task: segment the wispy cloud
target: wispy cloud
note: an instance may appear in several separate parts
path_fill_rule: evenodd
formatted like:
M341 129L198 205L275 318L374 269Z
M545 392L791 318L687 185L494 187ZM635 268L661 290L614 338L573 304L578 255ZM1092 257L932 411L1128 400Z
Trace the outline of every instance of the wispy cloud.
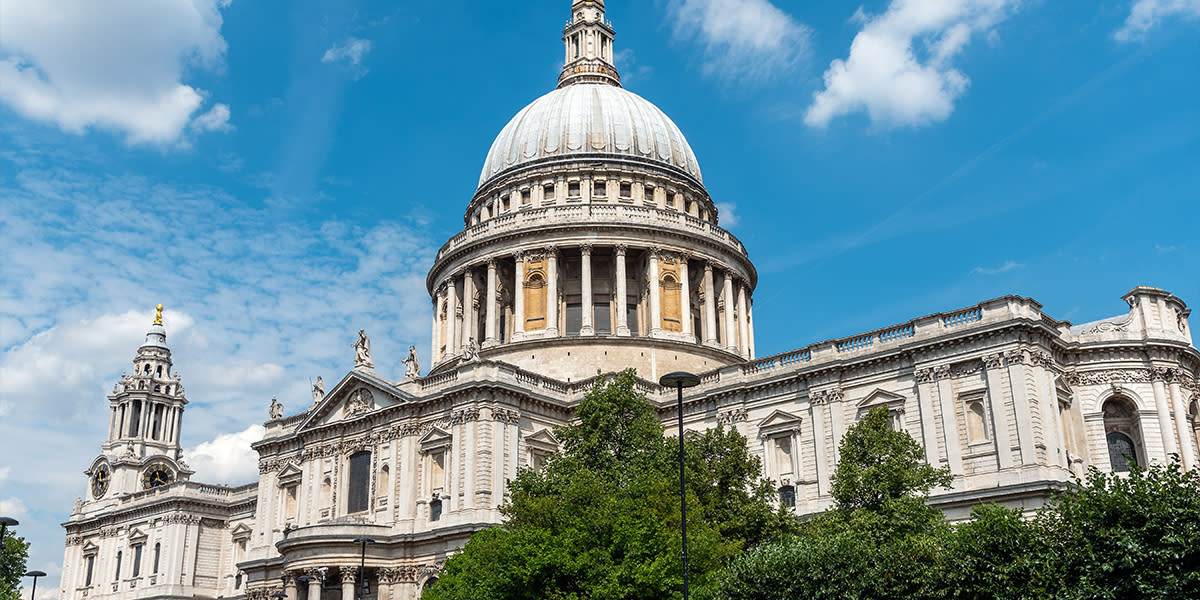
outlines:
M351 37L341 44L335 44L326 50L322 58L322 63L333 64L341 63L352 72L356 80L360 79L368 73L367 67L362 64L363 58L373 48L370 40Z
M736 212L738 204L732 203L717 202L716 205L718 212L718 216L721 226L727 228L734 227L738 225L740 221L739 217Z
M785 74L807 55L811 33L809 28L767 0L682 0L668 4L668 12L676 36L682 39L693 40L703 46L703 71L707 74L729 82L750 83Z
M653 72L653 67L639 62L633 49L626 48L618 51L615 56L615 64L624 84L628 84L651 78Z
M893 0L883 15L868 15L860 8L852 19L864 25L852 42L848 58L834 60L824 75L824 89L817 92L805 115L805 123L813 127L824 127L837 117L862 111L866 113L876 127L917 126L946 119L952 112L955 102L969 87L969 78L953 66L953 61L975 34L989 30L1008 16L1019 0L948 0L933 2L910 0Z
M222 65L227 44L221 35L221 4L214 0L167 0L145 3L123 2L96 3L85 0L48 0L6 3L0 26L0 89L0 100L26 118L55 124L67 132L80 133L92 127L122 133L130 144L170 145L178 141L206 102L207 93L183 82L186 74L193 66L214 71ZM196 131L223 130L212 125L219 112L207 112L207 121L192 128Z
M258 453L251 448L251 444L262 439L266 431L263 425L254 424L239 432L219 435L213 440L201 443L185 452L192 468L203 474L206 482L224 484L242 484L252 481L257 477Z
M970 271L970 274L993 275L1007 272L1025 267L1024 264L1015 262L1010 260L998 267L993 268L989 268L981 266L977 266Z
M1136 0L1122 28L1113 35L1118 41L1130 41L1142 38L1149 31L1166 19L1178 17L1187 18L1200 18L1200 0Z

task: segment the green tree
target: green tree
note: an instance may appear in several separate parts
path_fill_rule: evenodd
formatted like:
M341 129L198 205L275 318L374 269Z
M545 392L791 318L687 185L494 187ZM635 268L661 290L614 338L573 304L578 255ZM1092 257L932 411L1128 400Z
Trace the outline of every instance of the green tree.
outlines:
M596 386L579 405L576 423L555 430L564 450L546 462L540 471L522 470L509 485L510 499L502 508L504 524L476 533L457 555L448 560L442 575L423 597L431 600L546 599L656 599L681 597L682 580L678 485L678 439L667 438L653 406L636 389L636 379L630 370ZM762 481L760 461L748 453L746 439L732 430L719 429L685 437L685 462L688 475L688 504L689 580L694 590L711 584L712 575L734 556L791 526L790 518L770 505L771 488Z
M1162 600L1200 597L1200 470L1183 471L1177 458L1170 463L1144 469L1135 467L1127 474L1102 473L1093 468L1078 488L1060 496L1037 517L1047 539L1047 555L1055 571L1056 590L1053 597L1065 600L1087 599Z
M0 549L0 600L20 600L20 594L22 578L26 570L26 562L28 558L29 543L21 537L6 533L3 540L3 545Z
M1039 600L1051 597L1051 588L1057 578L1047 543L1049 538L1038 522L1025 519L1019 510L1008 509L995 504L985 504L973 508L970 521L957 525L948 541L941 572L945 580L947 598L967 600Z
M908 434L891 430L887 408L875 408L849 429L839 446L840 458L833 479L834 508L806 522L798 534L766 545L734 560L721 578L712 597L733 600L815 599L869 599L936 598L943 596L945 587L937 571L949 531L939 510L925 504L932 488L951 484L950 471L923 464L923 450Z

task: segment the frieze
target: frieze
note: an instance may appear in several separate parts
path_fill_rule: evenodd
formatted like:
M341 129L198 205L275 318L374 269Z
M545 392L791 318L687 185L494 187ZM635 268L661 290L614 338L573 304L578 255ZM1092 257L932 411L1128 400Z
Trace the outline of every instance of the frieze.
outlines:
M969 361L971 362L961 363L951 366L947 365L946 368L948 372L946 378L956 378L970 376L977 374L983 367L983 361Z
M1090 328L1081 332L1080 335L1092 335L1097 334L1126 332L1128 328L1128 322L1124 323L1101 322Z
M1066 372L1067 381L1071 386L1084 385L1104 385L1114 383L1150 383L1152 379L1151 369L1129 369L1117 370L1110 370L1096 371L1080 373L1075 371Z
M735 423L748 421L748 412L746 408L742 407L717 413L717 423L723 425L731 425Z
M164 521L169 524L199 525L201 522L201 518L197 516L187 515L177 513L173 514L170 514L164 517Z
M415 583L420 575L420 571L418 567L412 566L404 566L400 567L386 567L379 570L379 578L382 583L390 584L405 583Z

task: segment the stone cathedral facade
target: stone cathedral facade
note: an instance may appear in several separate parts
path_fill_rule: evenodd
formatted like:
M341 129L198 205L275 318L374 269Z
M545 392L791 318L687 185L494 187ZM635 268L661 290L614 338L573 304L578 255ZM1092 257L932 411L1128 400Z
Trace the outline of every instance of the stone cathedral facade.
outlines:
M67 521L62 600L155 598L346 599L361 592L370 600L413 600L473 532L498 522L507 480L558 451L554 428L565 423L600 371L635 368L664 421L676 418L673 392L654 383L664 373L686 369L703 380L686 394L684 425L693 431L723 425L743 433L779 490L778 502L804 515L830 507L830 482L842 434L871 407L887 406L893 425L922 443L928 463L951 468L954 489L935 493L932 502L953 518L966 517L971 506L988 500L1031 510L1089 467L1117 471L1178 456L1188 470L1200 465L1200 361L1184 301L1161 289L1139 286L1125 294L1120 315L1080 326L1054 319L1033 299L1008 296L760 359L755 355L753 300L758 275L741 241L718 225L718 209L704 188L698 161L678 127L652 103L622 88L613 60L613 31L602 0L575 0L563 35L565 65L556 88L521 110L496 137L464 216L464 228L441 247L426 279L433 307L431 367L423 376L413 350L405 375L375 373L366 332L360 332L355 366L327 391L319 383L307 410L285 418L274 404L264 439L254 445L260 457L258 481L234 488L194 483L178 442L188 399L173 363L160 310L132 364L108 398L112 417L101 453L87 468L86 492Z

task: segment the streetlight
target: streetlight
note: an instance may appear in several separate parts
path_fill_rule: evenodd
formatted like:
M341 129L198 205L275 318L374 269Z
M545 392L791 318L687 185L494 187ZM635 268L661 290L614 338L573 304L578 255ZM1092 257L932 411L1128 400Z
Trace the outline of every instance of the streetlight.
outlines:
M10 517L0 517L0 543L2 543L3 538L6 531L9 526L15 526L20 524L17 520Z
M283 600L287 598L287 594L283 591L278 591L270 595L276 600Z
M684 600L688 600L688 570L686 524L686 498L684 454L683 399L683 387L693 387L699 385L700 377L687 372L672 372L661 377L659 382L662 387L675 387L677 391L680 483L682 553Z
M33 577L33 584L31 592L30 600L35 600L37 578L46 576L47 575L44 571L33 570L35 571L30 571L24 574L24 576L29 577Z
M363 589L368 586L365 577L365 551L367 543L374 543L375 540L365 537L354 538L353 543L361 543L361 553L359 575L359 581L358 600L362 600L363 596Z

